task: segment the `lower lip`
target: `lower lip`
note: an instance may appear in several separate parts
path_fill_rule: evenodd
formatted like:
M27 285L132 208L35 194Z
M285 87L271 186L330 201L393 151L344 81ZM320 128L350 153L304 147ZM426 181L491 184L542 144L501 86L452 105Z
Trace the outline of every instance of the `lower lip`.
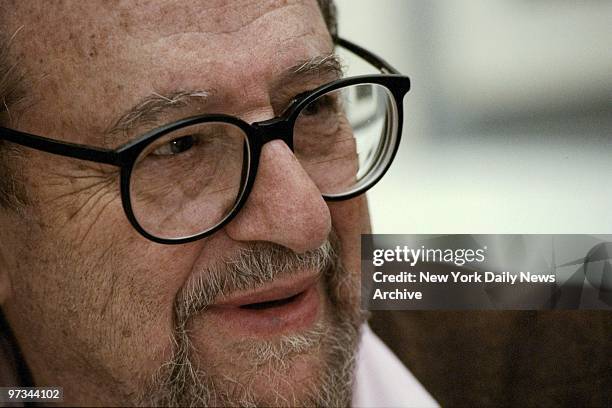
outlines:
M255 335L259 336L274 335L286 332L292 332L311 327L316 320L320 303L319 285L315 283L302 292L291 302L281 306L257 310L234 307L212 306L205 311L211 317L217 318L225 327L233 332L238 332L244 335Z

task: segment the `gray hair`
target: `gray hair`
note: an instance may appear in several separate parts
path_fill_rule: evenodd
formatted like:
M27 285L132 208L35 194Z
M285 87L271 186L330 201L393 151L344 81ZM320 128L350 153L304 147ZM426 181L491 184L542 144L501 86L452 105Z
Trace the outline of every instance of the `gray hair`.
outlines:
M257 398L249 387L258 372L263 371L272 379L286 376L296 358L301 355L322 352L323 364L319 377L306 381L306 400L300 401L296 396L275 394L275 405L292 406L348 406L351 394L355 356L360 327L366 316L354 305L346 302L347 293L357 293L356 287L349 288L345 285L357 284L340 262L340 241L333 232L329 240L315 250L300 254L278 245L264 242L253 243L232 258L211 267L184 286L175 300L174 311L173 355L147 384L135 404L149 406L257 406ZM243 339L232 345L235 352L233 358L246 363L249 368L238 377L214 376L192 358L198 353L190 339L188 323L193 317L213 304L215 300L238 290L252 289L273 281L279 277L291 275L296 270L310 270L319 271L333 310L330 324L317 323L311 328L301 333L283 336L276 341Z

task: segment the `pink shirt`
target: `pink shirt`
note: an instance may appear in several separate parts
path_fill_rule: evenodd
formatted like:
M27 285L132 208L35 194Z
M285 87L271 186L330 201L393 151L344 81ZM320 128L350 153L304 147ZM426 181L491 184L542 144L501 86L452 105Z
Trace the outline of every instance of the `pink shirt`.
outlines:
M363 326L356 370L356 374L352 405L356 407L374 407L378 408L389 407L439 407L439 405L414 376L391 351L371 330L367 324Z

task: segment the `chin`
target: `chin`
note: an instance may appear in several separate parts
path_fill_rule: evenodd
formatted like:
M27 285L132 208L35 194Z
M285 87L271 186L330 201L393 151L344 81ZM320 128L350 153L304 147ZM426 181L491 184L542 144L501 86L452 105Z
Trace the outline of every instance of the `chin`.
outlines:
M292 342L301 349L283 353L281 343L273 344L252 344L253 349L263 353L253 356L257 361L253 361L244 354L240 353L236 360L243 359L220 371L217 375L213 374L211 378L216 397L211 401L212 405L261 406L310 406L319 405L320 398L318 391L325 388L327 357L322 349L322 342L314 339L310 342L306 340L309 344L297 345L305 341L295 336L291 339L287 338L287 343Z
M257 306L249 307L212 308L203 312L201 321L194 320L192 338L195 352L192 357L198 361L198 367L205 367L208 388L214 390L210 405L262 406L300 406L317 405L317 390L325 387L330 357L325 351L335 340L329 336L333 334L331 306L324 293L322 284L312 285L297 285L301 288L296 294L272 301L260 302Z
M226 268L217 276L209 271L197 284L186 288L184 293L205 295L180 297L175 309L177 315L175 327L173 358L163 365L147 389L151 391L149 397L142 400L142 404L179 406L350 406L355 355L363 318L358 305L358 280L342 266L332 252L323 252L327 259L305 254L301 260L291 253L279 253L282 249L274 248L277 263L269 263L265 273L253 272L262 262L232 264L241 266L241 272ZM266 280L258 284L241 285L238 276L268 276ZM246 261L265 253L266 248L260 246L258 251L251 251ZM224 288L228 278L233 276L231 290L217 291L211 289ZM307 262L308 259L325 260L327 266L321 267L321 262ZM292 273L281 273L288 269Z
M182 350L178 350L178 359L174 365L166 365L166 372L155 383L156 390L142 403L146 404L180 406L198 405L215 406L349 406L351 397L354 361L359 332L358 325L345 318L334 309L326 297L321 296L315 320L309 325L300 324L289 330L286 325L282 331L266 334L256 331L249 335L235 333L232 325L222 325L218 315L204 313L192 322L192 327L187 331L189 344Z

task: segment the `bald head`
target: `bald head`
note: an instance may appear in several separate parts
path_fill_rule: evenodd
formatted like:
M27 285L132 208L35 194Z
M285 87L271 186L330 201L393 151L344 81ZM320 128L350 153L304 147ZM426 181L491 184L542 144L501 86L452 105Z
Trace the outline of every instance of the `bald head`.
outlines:
M102 72L112 72L113 67L122 66L122 70L129 70L131 47L138 47L140 41L146 41L148 35L165 26L166 38L173 41L179 32L173 32L171 21L179 21L187 32L189 26L206 26L209 31L215 31L215 20L207 17L214 8L226 8L227 20L222 21L226 31L228 21L238 27L245 22L241 20L246 7L260 7L248 3L227 5L224 1L210 2L196 13L167 3L157 6L150 2L151 7L157 7L155 20L129 11L131 3L118 1L86 2L64 0L51 3L26 1L0 0L0 90L0 126L37 130L35 125L20 120L22 112L35 106L36 119L47 124L59 114L49 106L61 108L62 125L69 121L72 125L84 122L82 117L95 117L97 106L78 99L79 91L88 89L92 81L78 83L70 79L81 77L84 71L87 79L94 79ZM18 159L22 152L21 148L0 141L0 207L18 209L29 201L23 183L17 176ZM336 8L332 0L316 0L331 37L337 36ZM118 115L103 122L89 123L99 133L114 129L122 119L120 111ZM128 83L109 80L99 92L120 94L127 92ZM104 52L125 48L124 59L103 62ZM87 16L97 16L98 7L104 8L108 18L91 24ZM66 87L73 97L57 100L57 91ZM192 93L201 94L200 90L168 89L170 93ZM90 128L73 126L73 134L92 132ZM100 145L116 145L114 138L100 139ZM122 32L134 37L132 43L126 46ZM150 56L148 62L153 70L158 63L155 56ZM80 114L69 118L63 114L71 110ZM38 88L54 91L42 96ZM71 135L65 135L67 140L82 142ZM85 32L89 35L75 35L74 32ZM57 12L51 13L49 8L58 8ZM182 53L188 54L193 51L182 49ZM62 137L59 131L51 136Z
M12 121L11 110L17 108L18 102L24 99L27 89L24 67L20 66L19 61L27 55L28 47L22 48L27 39L18 38L22 43L14 45L15 38L20 36L19 32L27 25L33 26L37 28L44 23L45 14L40 5L36 6L36 2L7 0L0 0L0 54L0 124L7 125ZM334 39L337 34L336 8L332 0L317 0L322 15L330 33ZM64 8L70 8L79 2L62 1ZM45 54L45 59L39 53L39 62L44 64L48 62ZM88 53L93 57L97 52L95 48L91 48ZM115 2L103 2L109 6L115 7ZM38 13L31 13L33 7L38 10ZM55 25L46 24L47 26L56 27ZM45 8L49 5L46 1Z

